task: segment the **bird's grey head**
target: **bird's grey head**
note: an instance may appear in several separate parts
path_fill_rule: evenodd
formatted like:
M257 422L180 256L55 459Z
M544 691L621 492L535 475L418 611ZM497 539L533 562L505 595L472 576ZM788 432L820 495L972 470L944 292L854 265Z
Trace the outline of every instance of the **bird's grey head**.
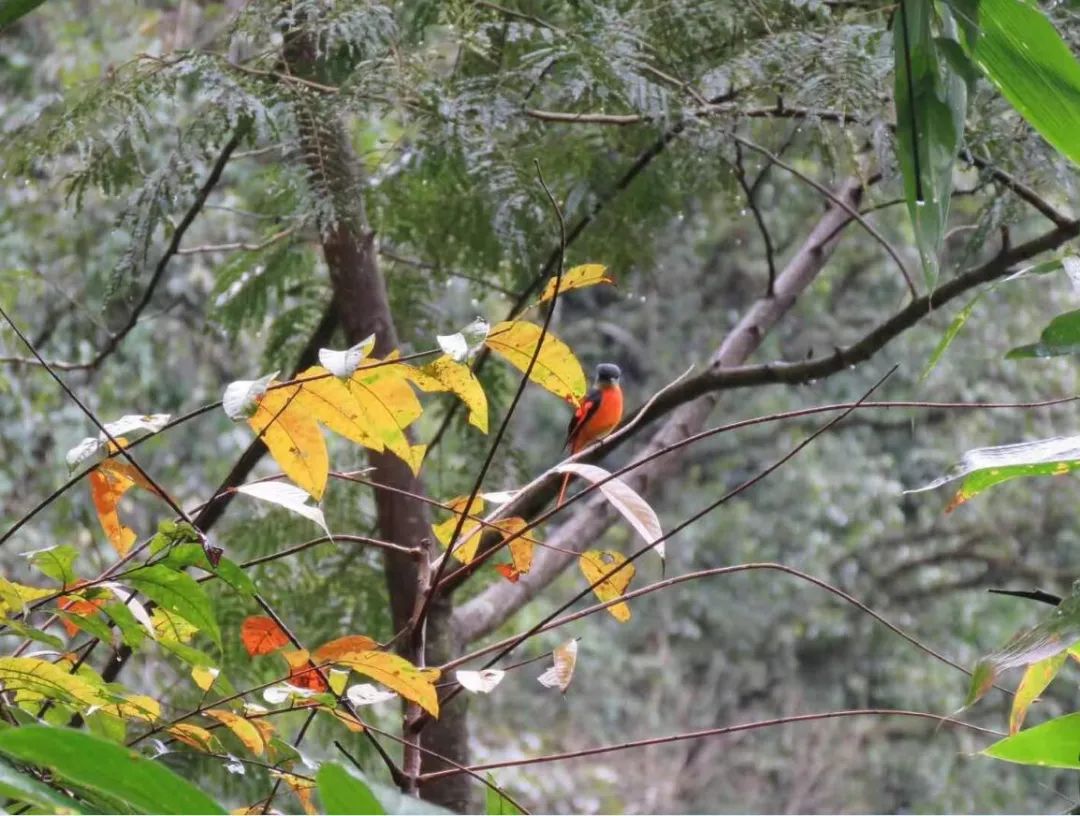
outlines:
M608 363L598 365L596 372L596 379L599 384L617 384L621 376L621 370L617 365Z

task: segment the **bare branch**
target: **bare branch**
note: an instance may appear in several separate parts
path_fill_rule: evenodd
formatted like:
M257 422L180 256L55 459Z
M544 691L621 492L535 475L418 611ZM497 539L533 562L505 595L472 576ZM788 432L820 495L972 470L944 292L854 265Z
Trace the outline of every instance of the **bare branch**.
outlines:
M875 717L890 716L914 717L956 726L996 737L1005 737L1003 733L941 715L924 712L894 709L854 709L819 713L788 716L661 737L650 738L527 759L501 761L472 766L467 770L477 772L501 768L560 761L630 749L742 732L794 723L815 722L829 719L871 716ZM423 779L428 780L463 773L455 768L426 774Z

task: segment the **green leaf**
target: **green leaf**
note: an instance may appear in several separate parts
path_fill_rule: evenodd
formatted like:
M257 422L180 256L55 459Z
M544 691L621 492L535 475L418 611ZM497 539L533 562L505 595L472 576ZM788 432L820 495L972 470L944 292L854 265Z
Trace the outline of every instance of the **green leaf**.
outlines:
M1080 580L1073 585L1072 594L1063 600L1048 616L1035 626L1020 632L1001 649L982 658L976 666L964 707L971 705L985 694L1002 671L1010 668L1035 664L1063 653L1080 640ZM1032 697L1045 688L1045 683ZM1054 676L1052 672L1046 683Z
M126 604L118 603L104 605L103 610L119 629L124 643L133 649L138 649L143 643L147 635L147 630L137 620L131 610Z
M86 616L76 615L59 610L56 614L64 621L68 622L85 632L107 644L111 642L112 635L109 625L96 613Z
M386 812L365 782L351 774L339 765L332 763L324 763L317 773L317 779L320 797L326 814L382 814Z
M1080 353L1080 310L1075 310L1056 316L1041 333L1039 342L1014 348L1006 354L1006 359L1013 359L1037 357L1042 358L1075 354Z
M210 564L202 544L188 542L175 545L159 563L178 571L194 566L206 572L214 574L234 589L247 596L255 595L255 585L242 569L232 560L222 557L216 567Z
M945 511L949 512L991 486L1016 478L1033 476L1064 475L1080 467L1080 435L1067 437L1056 437L1000 446L974 449L966 452L959 463L955 465L944 475L922 487L904 491L911 494L929 490L963 477L960 487Z
M36 551L30 555L30 563L45 575L57 581L65 587L76 582L76 577L73 565L79 553L72 545L64 544Z
M84 732L68 729L31 726L0 732L0 753L21 761L49 770L55 775L74 784L115 798L143 812L168 814L207 813L224 814L224 808L174 772L132 750Z
M66 649L63 639L47 633L39 629L29 626L19 621L5 619L2 622L5 627L21 637L45 644L59 651L65 651Z
M1072 769L1080 769L1080 712L1075 712L1049 721L1025 730L997 742L982 751L983 755L1011 762L1022 764Z
M45 0L0 0L0 29L4 28L30 12L45 2Z
M923 266L927 289L932 288L938 277L938 256L942 248L952 189L952 172L963 131L967 100L966 84L939 48L932 31L933 0L904 0L894 18L894 93L897 121L897 153L904 181L905 196ZM947 11L942 15L945 38L953 38L955 27Z
M1080 163L1080 65L1052 24L1035 5L1021 0L951 0L951 6L961 21L966 35L964 44L969 55L987 77L1026 120L1054 147L1076 163Z
M160 606L183 617L214 640L217 645L221 647L221 634L208 597L202 587L187 574L175 571L164 565L158 564L132 571L124 577L125 582L137 589Z
M46 813L81 813L85 812L82 806L74 800L30 777L17 771L5 761L0 761L0 794L28 804L38 806Z
M515 816L523 812L515 806L495 789L495 778L489 773L487 779L491 786L486 787L486 814L490 816L494 815L501 816L505 814L511 814Z

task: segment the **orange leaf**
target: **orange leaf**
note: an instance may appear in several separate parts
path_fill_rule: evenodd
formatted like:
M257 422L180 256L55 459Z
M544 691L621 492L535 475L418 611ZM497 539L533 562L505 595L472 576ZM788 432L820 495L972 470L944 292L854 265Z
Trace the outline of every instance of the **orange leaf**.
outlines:
M273 619L266 616L250 616L243 621L241 628L241 639L248 653L253 656L272 653L289 644L289 637L277 624Z
M378 646L377 642L367 636L359 635L347 635L328 642L317 648L313 655L315 662L320 663L332 662L339 655L351 652L374 650Z
M329 461L324 439L315 417L296 398L301 386L268 389L258 400L255 412L247 421L254 431L260 435L274 459L290 479L319 501L324 492L328 476Z
M598 584L601 578L611 572L613 568L627 561L626 557L619 552L591 550L582 554L579 558L579 565L589 584L596 584L592 590L603 603L622 596L634 575L636 570L632 564L628 564ZM627 603L617 603L607 607L607 611L620 622L627 622L632 615Z
M89 479L92 499L101 524L108 539L120 557L127 555L137 536L134 531L121 523L117 510L119 499L136 483L121 472L114 470L103 470L99 468L89 474Z
M323 692L328 690L328 686L318 671L310 667L311 659L308 650L298 650L284 653L282 655L290 667L289 683L299 688L317 692Z
M87 600L79 595L73 594L61 597L58 601L57 608L71 615L82 617L88 617L97 613L106 603L105 599ZM80 631L78 626L66 619L60 620L69 637L73 637ZM75 589L85 584L86 580L81 580L65 588Z
M411 701L416 703L437 718L439 711L438 695L433 682L439 674L425 676L424 672L405 659L391 653L375 651L359 651L338 656L335 661L379 682Z
M499 563L495 565L495 569L504 577L512 583L517 583L520 578L521 573L514 567L512 565Z

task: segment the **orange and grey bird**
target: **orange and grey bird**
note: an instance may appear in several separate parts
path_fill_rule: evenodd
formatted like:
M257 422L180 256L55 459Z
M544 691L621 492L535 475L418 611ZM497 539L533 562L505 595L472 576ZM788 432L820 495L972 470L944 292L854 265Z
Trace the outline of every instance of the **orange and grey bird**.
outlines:
M597 366L594 384L576 410L569 424L566 444L572 454L576 454L593 442L606 436L617 427L622 418L623 398L620 384L621 371L617 365L604 363ZM564 477L556 506L561 507L571 474L567 473Z

